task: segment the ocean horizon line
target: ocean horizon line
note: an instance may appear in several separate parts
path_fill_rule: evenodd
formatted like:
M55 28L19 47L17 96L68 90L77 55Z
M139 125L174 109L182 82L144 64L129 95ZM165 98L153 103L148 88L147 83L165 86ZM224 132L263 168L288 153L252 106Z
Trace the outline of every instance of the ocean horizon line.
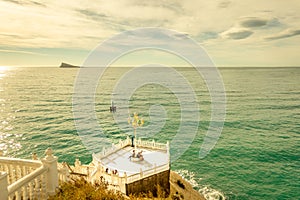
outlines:
M270 68L268 69L275 68L300 68L300 66L214 66L217 68L259 68L261 69L266 68ZM15 66L1 65L0 68L60 68L59 65L23 65ZM195 66L187 65L164 65L160 66L148 66L151 67L162 67L167 66L165 67L184 68L192 68ZM133 67L137 67L138 66L136 65L132 64L134 65L112 65L108 67L114 67L114 68L121 67L125 67L129 68ZM86 66L76 65L80 67L77 68L91 68L102 67L106 67L108 66ZM155 65L160 63L151 63L143 65L138 65L139 66L151 65L151 64ZM199 67L208 68L215 68L213 67L201 66Z

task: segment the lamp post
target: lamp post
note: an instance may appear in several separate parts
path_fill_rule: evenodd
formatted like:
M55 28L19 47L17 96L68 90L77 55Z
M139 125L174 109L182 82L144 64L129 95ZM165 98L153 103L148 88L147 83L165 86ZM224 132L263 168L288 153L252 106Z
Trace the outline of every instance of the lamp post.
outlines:
M136 131L137 127L139 127L143 126L144 122L144 121L141 117L141 120L136 112L132 115L134 116L132 118L129 114L128 120L128 124L132 125L132 126L134 129L134 148L135 152L137 152L136 141Z

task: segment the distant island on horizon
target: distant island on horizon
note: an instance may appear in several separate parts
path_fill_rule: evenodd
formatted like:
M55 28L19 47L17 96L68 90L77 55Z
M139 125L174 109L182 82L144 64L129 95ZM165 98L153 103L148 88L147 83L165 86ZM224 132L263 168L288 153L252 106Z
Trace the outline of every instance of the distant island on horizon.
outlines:
M264 69L281 68L300 68L300 66L238 66L215 66L216 68L235 69L241 68L246 69ZM59 67L60 68L82 68L82 67L87 68L100 67L98 66L82 66L74 65L64 62L63 61ZM193 68L193 66L186 66L182 65L184 66L174 66L172 67L179 68ZM132 67L136 65L121 65L119 66L111 66L114 67ZM210 68L212 67L208 67L200 66L202 68ZM101 66L104 67L106 66ZM214 68L213 66L212 68Z
M60 66L58 67L61 68L80 68L80 66L77 66L66 63L62 62Z

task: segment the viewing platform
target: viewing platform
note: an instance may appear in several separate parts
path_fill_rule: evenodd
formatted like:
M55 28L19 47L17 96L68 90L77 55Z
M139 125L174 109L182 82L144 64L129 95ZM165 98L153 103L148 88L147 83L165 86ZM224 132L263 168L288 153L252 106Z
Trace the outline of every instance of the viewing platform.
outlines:
M119 173L130 175L138 173L142 170L143 171L149 170L159 166L169 165L169 143L164 144L160 143L156 143L154 140L150 141L143 141L140 139L137 140L137 146L138 152L142 152L143 160L133 161L132 156L135 149L130 140L128 136L126 140L120 140L118 144L112 144L112 147L108 149L103 149L101 153L97 154L93 154L93 162L95 165L99 165L112 170L118 170Z
M93 159L92 164L98 169L92 173L91 176L92 182L100 178L110 184L117 186L120 191L128 195L134 193L146 192L150 191L155 194L156 192L154 186L160 185L161 187L166 188L166 194L169 194L169 180L170 164L169 143L164 144L155 142L154 140L150 141L145 141L138 139L135 143L137 147L133 147L133 143L128 136L124 141L120 140L118 144L114 144L108 149L103 149L101 153L93 154ZM132 156L135 150L137 155L141 151L142 159ZM147 178L147 182L143 181Z

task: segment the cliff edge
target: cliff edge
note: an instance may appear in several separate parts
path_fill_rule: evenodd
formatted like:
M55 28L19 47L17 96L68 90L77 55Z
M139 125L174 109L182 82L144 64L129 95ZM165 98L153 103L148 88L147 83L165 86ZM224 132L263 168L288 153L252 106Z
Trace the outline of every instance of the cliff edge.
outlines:
M175 198L182 200L180 199L191 200L205 200L204 196L199 193L198 191L194 190L191 184L174 171L171 171L170 176L170 186L171 192L170 197L174 199L177 199Z

